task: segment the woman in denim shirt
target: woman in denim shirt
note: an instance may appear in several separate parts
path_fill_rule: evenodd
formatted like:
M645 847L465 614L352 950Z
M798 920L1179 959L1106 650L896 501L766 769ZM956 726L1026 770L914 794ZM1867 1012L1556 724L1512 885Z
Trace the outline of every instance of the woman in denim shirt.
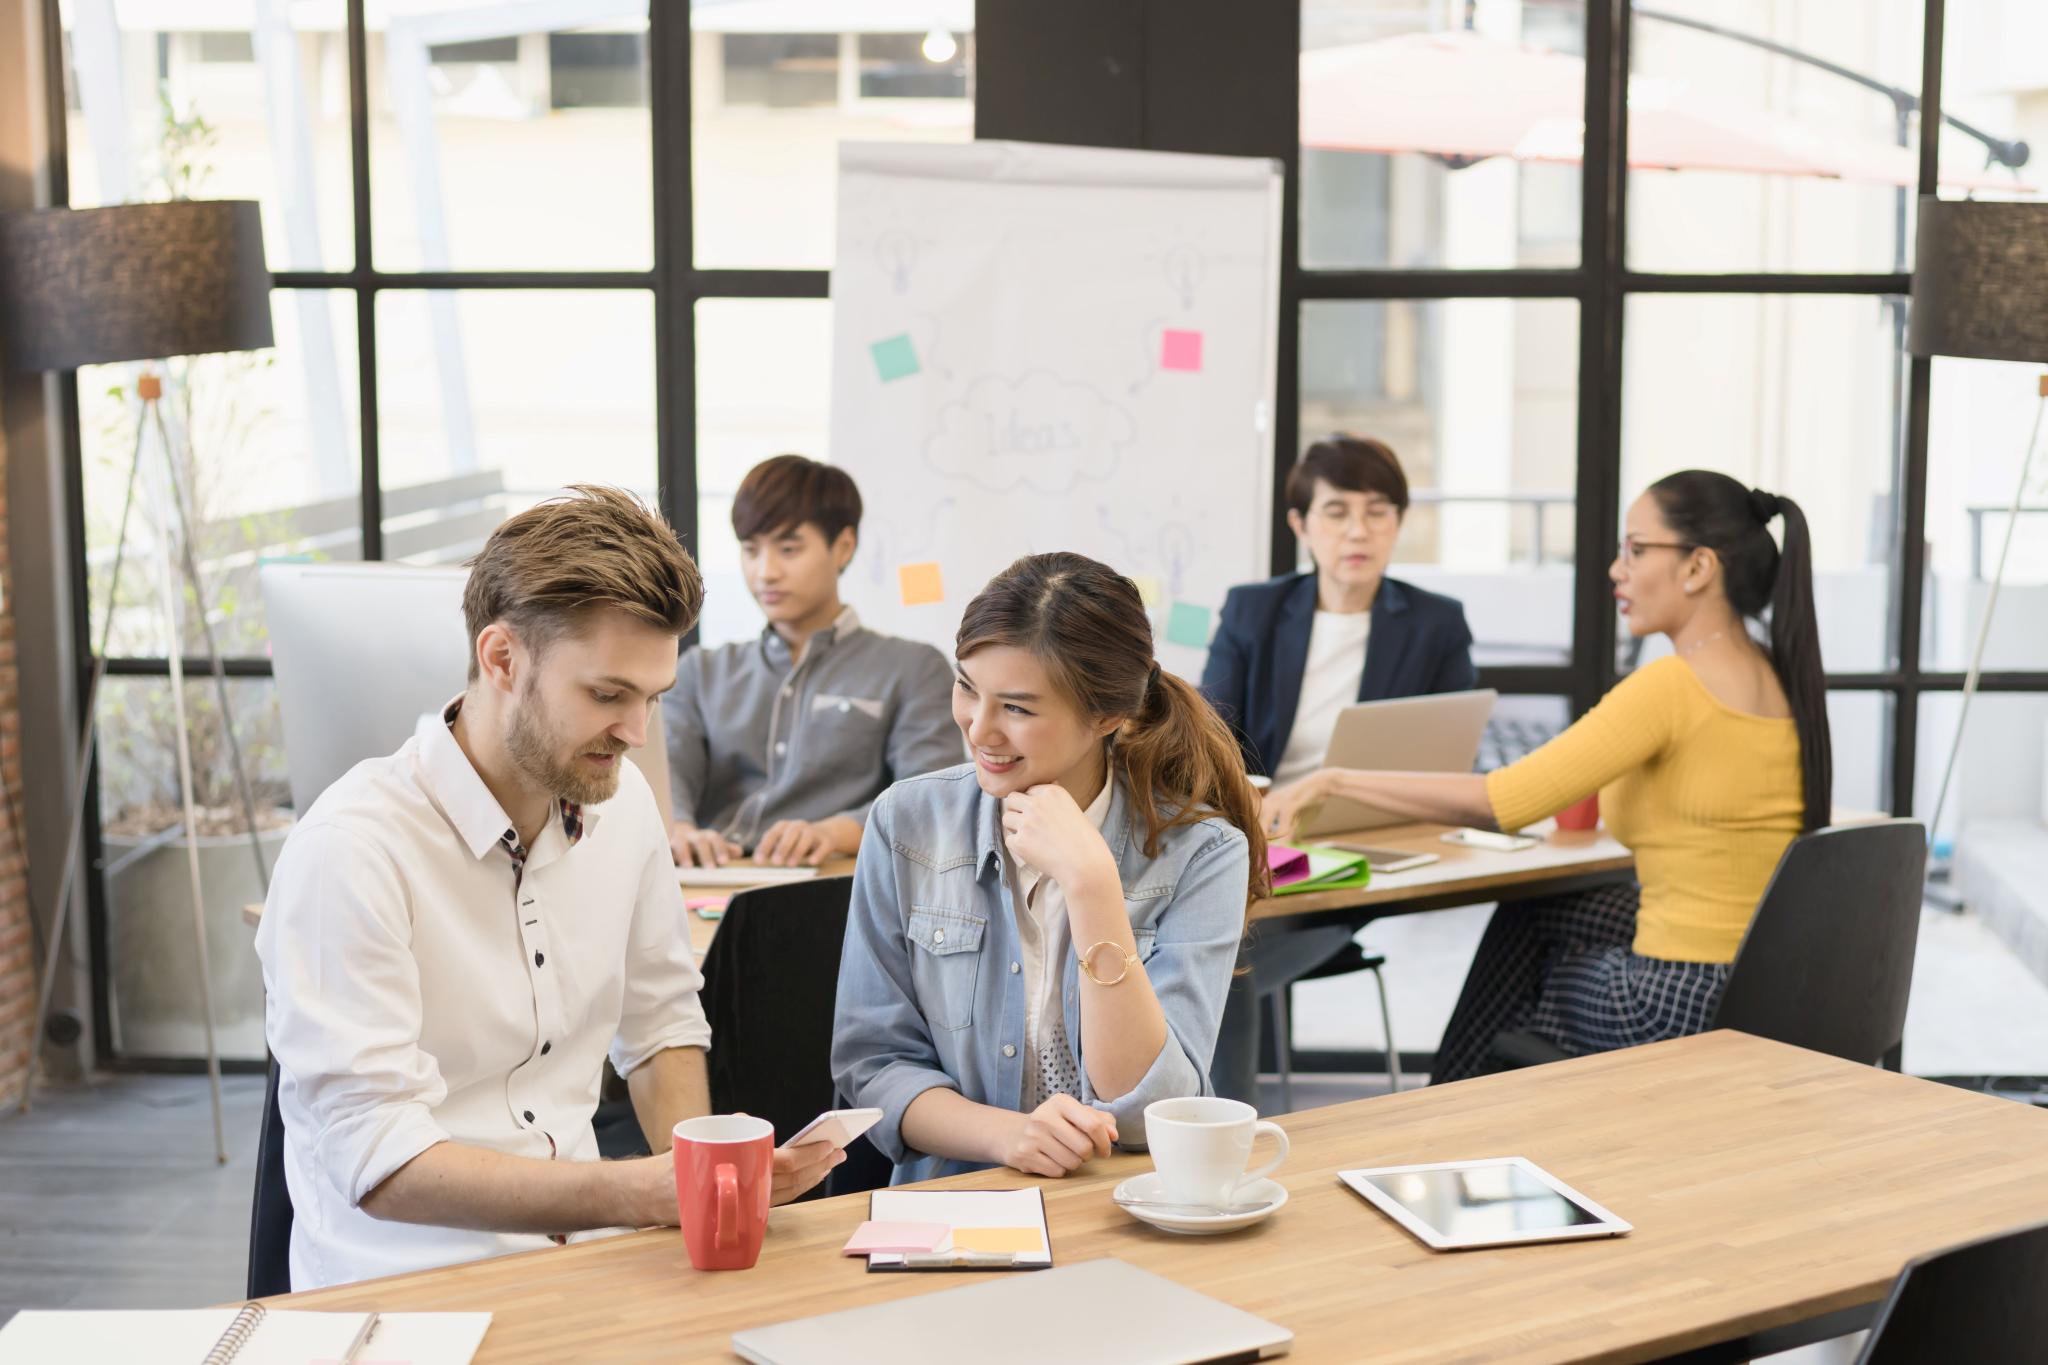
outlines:
M885 1115L868 1134L897 1164L897 1183L1001 1164L1057 1178L1117 1145L1144 1146L1143 1109L1155 1099L1209 1093L1209 1065L1250 902L1268 883L1258 807L1232 735L1197 691L1155 663L1150 623L1134 583L1076 553L1025 557L995 578L968 607L957 636L953 710L974 761L893 784L873 806L861 846L841 967L832 1062L840 1093Z

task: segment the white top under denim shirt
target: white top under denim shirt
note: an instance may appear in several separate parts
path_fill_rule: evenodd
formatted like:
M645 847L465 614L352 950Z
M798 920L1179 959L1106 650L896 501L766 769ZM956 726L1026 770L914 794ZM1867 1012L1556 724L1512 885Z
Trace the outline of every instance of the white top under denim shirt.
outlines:
M832 1063L836 1087L850 1104L884 1110L868 1135L896 1164L896 1184L979 1169L980 1164L907 1150L900 1130L904 1111L926 1089L949 1086L970 1101L1020 1111L1030 1057L1026 1035L1028 994L1015 913L1005 880L1000 802L982 791L970 764L895 783L872 806L857 865L838 985ZM1061 971L1064 1020L1081 1072L1081 1101L1115 1116L1121 1147L1144 1147L1143 1109L1155 1099L1210 1094L1209 1067L1245 921L1250 869L1246 837L1218 815L1162 832L1156 856L1148 857L1126 793L1115 781L1101 830L1119 871L1134 939L1168 1026L1160 1053L1131 1091L1109 1100L1094 1094L1081 1044L1079 964L1069 943Z

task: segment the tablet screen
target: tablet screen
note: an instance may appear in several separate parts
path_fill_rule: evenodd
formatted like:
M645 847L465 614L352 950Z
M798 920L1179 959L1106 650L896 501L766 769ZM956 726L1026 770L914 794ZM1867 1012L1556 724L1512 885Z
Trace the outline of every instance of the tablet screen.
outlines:
M1455 1241L1523 1232L1560 1229L1602 1222L1601 1217L1577 1204L1514 1163L1500 1162L1462 1168L1366 1174L1364 1180L1446 1238Z

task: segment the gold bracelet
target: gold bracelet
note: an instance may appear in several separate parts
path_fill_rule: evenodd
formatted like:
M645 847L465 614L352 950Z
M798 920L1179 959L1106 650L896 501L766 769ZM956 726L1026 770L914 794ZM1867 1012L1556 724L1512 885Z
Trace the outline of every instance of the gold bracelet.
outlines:
M1091 945L1079 955L1080 970L1094 983L1101 986L1111 986L1121 983L1128 975L1130 966L1138 962L1139 958L1136 951L1128 951L1111 941L1104 940ZM1097 950L1108 948L1122 956L1124 960L1122 969L1115 978L1105 979L1096 976L1092 967L1092 960Z

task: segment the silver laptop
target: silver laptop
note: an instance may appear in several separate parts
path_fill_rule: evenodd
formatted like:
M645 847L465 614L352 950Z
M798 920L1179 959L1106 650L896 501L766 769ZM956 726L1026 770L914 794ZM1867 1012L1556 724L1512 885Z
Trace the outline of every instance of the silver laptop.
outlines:
M1492 688L1356 704L1339 713L1323 766L1390 771L1470 773L1498 694ZM1376 828L1404 822L1406 818L1344 798L1333 798L1307 813L1294 832L1297 838Z
M1285 1355L1293 1344L1292 1332L1124 1262L1104 1259L1043 1271L1009 1272L990 1282L737 1332L731 1340L735 1353L756 1365L959 1365L1041 1365L1048 1359L1073 1355L1075 1342L1085 1343L1085 1357L1128 1365L1201 1365L1206 1362L1265 1360Z

